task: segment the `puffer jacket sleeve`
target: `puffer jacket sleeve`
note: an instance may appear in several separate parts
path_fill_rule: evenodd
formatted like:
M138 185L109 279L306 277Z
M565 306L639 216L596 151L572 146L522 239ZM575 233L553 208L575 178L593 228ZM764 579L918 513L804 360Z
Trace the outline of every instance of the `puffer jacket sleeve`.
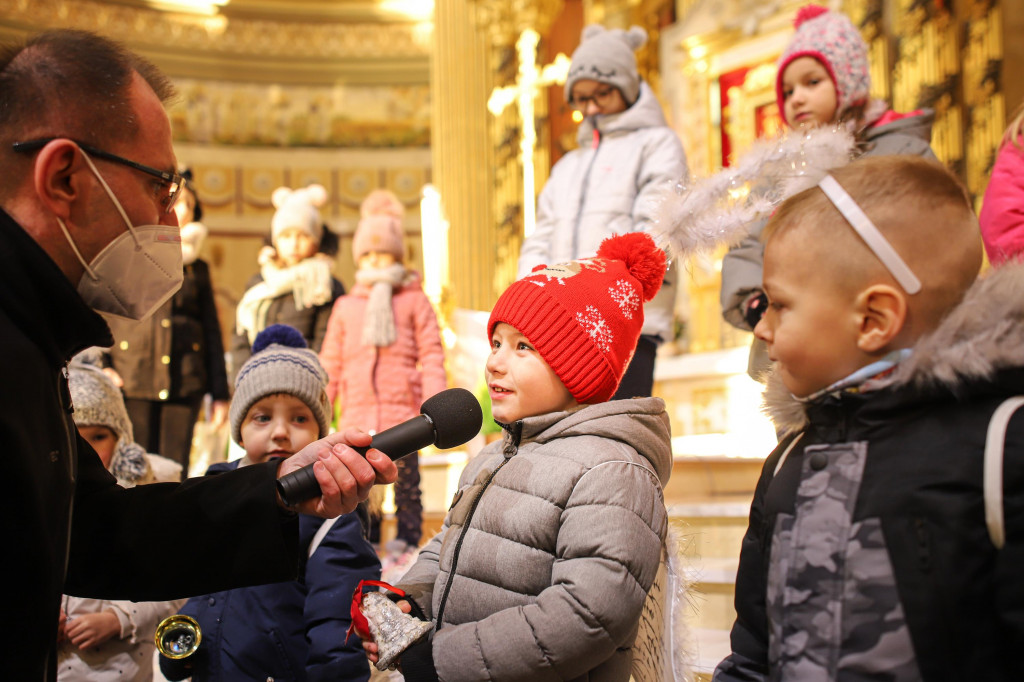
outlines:
M1018 257L1024 248L1024 151L1012 142L1007 142L1000 148L984 196L983 204L979 216L979 225L987 255L993 265L998 265L1009 259ZM1016 142L1024 144L1022 140Z
M447 517L440 532L433 537L420 551L414 564L403 576L399 586L422 610L426 618L433 619L433 593L439 570L439 559L441 547L449 527Z
M630 635L635 632L644 601L658 569L661 547L668 523L660 483L652 470L635 462L635 457L623 456L620 461L605 462L584 474L574 487L561 516L550 586L540 593L533 604L499 611L479 621L441 628L434 636L434 661L440 679L450 682L479 679L484 670L491 680L513 679L537 681L573 679L613 656L617 648L630 645ZM612 446L630 450L624 443ZM444 652L460 652L456 657Z
M752 225L748 234L742 241L729 249L722 260L720 299L722 314L726 322L741 330L753 331L744 318L743 304L753 293L761 291L762 286L764 246L759 239L767 220L759 220Z
M307 591L303 609L306 639L309 644L306 663L306 679L310 681L355 682L368 680L370 676L369 667L358 636L345 636L351 623L350 610L353 593L360 580L375 580L380 578L380 563L371 545L364 539L362 527L356 512L340 516L307 561L304 577ZM304 523L312 520L303 516Z
M345 302L345 297L339 297L332 306L321 348L319 352L319 360L329 378L326 390L330 402L333 406L339 395L340 379L344 364L345 316L343 309Z
M636 194L633 206L633 231L648 231L656 218L664 194L672 189L677 183L687 180L688 170L684 152L676 133L667 127L651 128L651 133L645 141L645 147L642 156L643 161L636 179Z
M557 225L557 204L561 199L558 195L557 187L565 188L566 181L561 178L566 173L571 161L570 156L578 152L573 151L558 161L552 169L551 175L545 184L538 199L535 225L533 233L525 238L521 246L516 277L521 278L529 274L535 266L548 263L551 251L551 241Z
M414 311L415 337L418 354L418 361L422 377L422 397L424 401L447 388L447 378L444 365L444 353L437 319L433 308L427 296L421 290L417 290Z

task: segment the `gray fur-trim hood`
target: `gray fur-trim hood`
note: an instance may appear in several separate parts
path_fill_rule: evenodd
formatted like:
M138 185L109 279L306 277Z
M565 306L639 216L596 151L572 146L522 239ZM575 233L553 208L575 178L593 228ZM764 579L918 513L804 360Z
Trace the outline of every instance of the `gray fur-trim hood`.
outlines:
M958 306L951 311L934 332L922 337L913 348L913 353L898 366L892 375L879 384L880 388L907 388L944 390L953 393L968 383L991 380L999 370L1024 367L1024 263L1009 263L992 271L974 283ZM807 423L806 404L793 396L785 387L777 373L773 372L769 375L763 398L763 410L779 431L801 430Z

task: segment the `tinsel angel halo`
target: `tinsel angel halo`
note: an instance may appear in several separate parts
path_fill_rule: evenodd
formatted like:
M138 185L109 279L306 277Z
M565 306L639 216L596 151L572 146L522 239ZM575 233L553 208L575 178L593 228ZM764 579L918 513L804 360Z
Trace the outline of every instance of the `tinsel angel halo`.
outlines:
M759 141L733 165L705 178L681 181L674 192L668 193L662 202L651 234L672 259L711 252L721 245L731 246L743 239L754 222L770 215L781 202L801 191L815 185L833 168L845 165L852 159L855 142L853 135L846 129L838 127L822 127L803 131L792 131L776 139Z

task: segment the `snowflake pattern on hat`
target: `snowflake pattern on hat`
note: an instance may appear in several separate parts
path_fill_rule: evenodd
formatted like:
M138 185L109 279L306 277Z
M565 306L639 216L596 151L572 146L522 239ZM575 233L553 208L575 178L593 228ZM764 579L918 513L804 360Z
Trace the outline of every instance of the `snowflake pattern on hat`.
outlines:
M647 234L638 232L611 237L602 242L597 257L535 268L529 275L511 285L498 300L488 322L488 334L500 322L507 323L526 336L578 402L593 403L609 399L614 392L635 350L643 322L643 303L654 297L663 280L666 266L664 254Z
M608 288L608 292L611 297L618 305L623 316L627 319L632 319L633 315L641 306L640 295L630 283L623 279L618 279L613 286Z

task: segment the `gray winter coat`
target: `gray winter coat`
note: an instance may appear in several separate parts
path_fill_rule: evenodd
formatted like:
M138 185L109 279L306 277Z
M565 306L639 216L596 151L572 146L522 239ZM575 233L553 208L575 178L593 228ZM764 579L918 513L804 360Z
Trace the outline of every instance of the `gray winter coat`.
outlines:
M659 196L684 178L688 172L684 153L677 135L667 125L659 103L648 85L642 81L638 101L621 113L584 119L577 132L578 147L556 162L539 198L535 231L522 244L518 267L519 278L529 274L536 265L558 263L594 256L602 240L612 235L647 230L656 216ZM645 322L641 333L660 337L661 341L671 340L672 316L676 292L671 268L657 297L645 305Z
M507 428L503 442L489 445L467 465L441 532L426 546L400 584L436 624L431 650L439 678L446 682L466 680L628 680L641 609L658 567L668 521L662 491L670 476L672 464L669 421L661 398L644 398L589 405L577 410L528 418Z
M761 234L766 223L766 219L753 224L747 237L727 252L722 261L720 300L723 318L730 324L742 330L753 331L745 320L743 306L748 297L761 290L764 246L761 240ZM911 114L895 120L867 127L858 136L858 149L860 156L874 156L904 154L918 155L932 160L936 158L929 145L934 114L933 110L922 110L921 114ZM762 342L755 339L752 345L748 371L753 378L758 379L769 367L769 361Z

